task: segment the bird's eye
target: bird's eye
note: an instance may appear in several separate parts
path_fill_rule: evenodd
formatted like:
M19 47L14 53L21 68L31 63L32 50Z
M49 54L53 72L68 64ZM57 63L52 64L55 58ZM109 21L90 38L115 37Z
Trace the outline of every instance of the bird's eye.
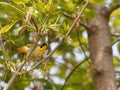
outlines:
M44 42L41 46L41 47L46 46L48 45L45 43Z

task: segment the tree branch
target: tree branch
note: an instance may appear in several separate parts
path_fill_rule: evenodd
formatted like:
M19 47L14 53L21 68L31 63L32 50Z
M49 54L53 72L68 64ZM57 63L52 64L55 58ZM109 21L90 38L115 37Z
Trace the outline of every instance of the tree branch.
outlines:
M0 35L0 44L3 55L4 58L7 62L8 60L8 58L7 58L4 46L2 39L1 33Z
M34 65L31 69L26 71L24 74L33 70L41 64L42 64L43 60L38 61L40 62L36 62L38 63Z
M120 37L120 34L118 33L112 33L114 34L111 33L112 36Z
M38 27L32 15L31 17L32 23L33 23L36 29L37 31L38 29Z
M118 42L120 41L120 38L116 40L112 43L112 46Z
M120 2L118 1L119 2L109 8L108 7L108 11L109 15L115 10L119 8L120 6Z
M71 16L64 12L63 11L63 15L72 20L72 17ZM88 30L89 28L89 27L81 22L80 21L80 25L84 27L84 28Z
M64 88L69 79L79 66L85 62L86 61L88 60L84 60L82 61L77 65L76 65L67 77L61 89L62 90L64 90Z
M81 42L80 37L78 30L77 28L77 33L76 31L78 41L83 53L85 57L85 61L86 59L90 65L90 61L89 63L88 58L83 47Z

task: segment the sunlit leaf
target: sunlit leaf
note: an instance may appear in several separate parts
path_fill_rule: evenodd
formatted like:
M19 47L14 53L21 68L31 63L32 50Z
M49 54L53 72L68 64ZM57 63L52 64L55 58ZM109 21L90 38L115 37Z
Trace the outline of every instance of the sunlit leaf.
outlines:
M120 43L117 44L119 45L117 45L119 53L120 53Z
M119 11L120 13L120 8L116 9L116 10L112 12L111 16L116 16L120 15Z
M62 8L62 9L70 12L74 12L76 7L75 8L75 4L71 2L67 2L65 3L61 2L60 5Z
M120 57L114 56L113 59L115 66L119 66L120 65L119 62L120 61L119 58Z
M85 15L89 18L94 18L95 14L96 15L94 11L90 8L86 8L85 11Z
M15 30L13 31L14 35L18 35L21 30L22 30L23 26L22 26L20 27L19 27Z
M44 4L44 9L46 12L50 10L50 6L51 5L47 4L45 6Z
M113 25L116 26L120 26L120 19L119 21L120 18L120 17L114 20Z
M86 44L88 43L88 39L86 38L81 38L81 43Z
M59 31L59 28L60 24L52 24L47 27L55 31Z
M78 41L74 41L73 43L74 47L78 47L79 46L79 42Z
M66 23L63 23L63 27L65 31L68 31L70 27L69 24L67 26Z
M24 14L24 12L18 8L11 4L4 2L0 2L1 5L6 5L13 8L19 12L23 14Z
M66 6L69 7L67 8L71 10L69 11L74 11L75 9L75 4L74 4L71 2L67 3Z
M66 90L75 90L71 87L67 87L69 88L66 88Z
M13 21L13 22L7 25L0 30L0 34L2 34L8 32L13 26L17 21Z
M12 0L14 3L19 4L26 4L31 0Z

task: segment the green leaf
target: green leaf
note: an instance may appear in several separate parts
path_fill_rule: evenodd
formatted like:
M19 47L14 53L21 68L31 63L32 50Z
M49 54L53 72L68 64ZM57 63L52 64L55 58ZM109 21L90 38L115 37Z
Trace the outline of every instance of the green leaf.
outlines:
M31 0L12 0L14 3L19 4L26 4Z
M45 12L51 11L50 10L51 5L50 4L46 4L45 6L44 4L44 8Z
M117 9L114 11L113 11L111 15L114 16L115 16L118 15L116 16L120 15L119 11L120 13L120 8L118 9Z
M87 8L86 7L85 12L86 17L90 18L94 18L95 14L95 13L91 8Z
M47 27L51 29L54 31L59 31L59 26L61 25L57 24L52 24Z
M77 5L71 2L65 2L67 3L62 2L58 4L60 4L60 8L61 6L63 11L64 10L69 12L73 12L77 9L76 8L75 6Z
M119 45L117 45L119 53L120 53L120 43L117 44Z
M36 6L40 12L45 12L44 7L44 2L43 4L42 0L38 0L38 3L37 1Z
M13 31L14 35L18 35L21 30L22 30L23 26L18 27L16 30Z
M75 4L74 4L71 2L67 3L66 6L69 7L67 8L71 10L69 11L74 11L75 9Z
M75 90L71 87L67 87L66 90Z
M115 56L113 58L114 64L115 66L119 66L120 65L119 62L119 57Z
M3 34L9 31L17 21L13 21L13 22L7 25L0 30L0 34Z
M18 12L24 14L24 12L18 8L11 4L4 2L0 2L1 5L5 5L13 8L18 11L20 11Z
M114 26L120 26L120 20L118 19L116 19L113 23Z
M70 26L68 23L67 25L64 21L63 26L64 30L67 31L69 30Z

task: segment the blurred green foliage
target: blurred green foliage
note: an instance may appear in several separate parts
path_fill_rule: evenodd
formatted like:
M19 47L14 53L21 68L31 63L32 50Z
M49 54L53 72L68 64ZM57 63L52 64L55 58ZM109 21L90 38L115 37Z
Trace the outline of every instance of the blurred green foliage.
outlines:
M0 33L2 36L6 54L9 60L8 62L5 61L3 57L2 51L0 48L0 80L6 83L9 81L13 72L11 71L17 69L24 59L22 54L16 51L11 50L12 45L13 46L22 46L30 43L34 43L34 40L36 40L37 33L44 35L40 38L39 43L43 43L45 42L49 45L49 49L48 52L51 52L52 48L56 47L55 46L55 42L58 45L62 36L63 38L71 26L73 22L74 18L71 17L74 15L80 13L78 12L82 9L85 0L0 0ZM86 62L82 63L78 68L74 69L80 62L85 60L85 59L84 52L86 53L89 58L88 41L84 34L87 34L85 28L81 26L79 26L78 31L74 28L69 37L66 37L64 42L56 51L50 58L49 62L45 64L43 64L36 68L32 71L29 72L24 75L20 75L11 86L11 90L24 90L26 87L32 88L36 85L34 83L35 81L40 82L44 90L61 90L62 87L64 83L63 83L69 75L72 70L74 70L70 78L68 80L64 89L65 90L93 90L93 84L92 75L87 76L89 68L90 68L88 63ZM111 23L110 28L114 28L119 27L120 23L119 19L120 17L119 13L119 9L118 9L111 15L110 22ZM93 9L89 7L88 6L82 16L81 22L85 24L86 24L85 20L88 18L92 18L96 15ZM114 59L115 66L119 67L120 65L118 64L119 58L118 56L115 56ZM92 4L93 3L105 4L105 0L100 1L96 0L91 0ZM33 66L30 62L25 64L25 66L23 70L24 71L29 67ZM120 45L118 44L117 48L120 54ZM114 42L117 38L113 37L111 42ZM66 13L72 18L68 18L68 17L63 14ZM58 77L57 81L56 81L54 77ZM82 50L81 46L83 47L85 51ZM33 63L37 63L37 61L33 61ZM78 36L77 37L77 32L80 35ZM31 87L31 83L33 83L33 86ZM33 20L31 22L31 16ZM116 32L120 32L119 30ZM81 43L78 42L80 41ZM50 70L53 69L52 71Z

